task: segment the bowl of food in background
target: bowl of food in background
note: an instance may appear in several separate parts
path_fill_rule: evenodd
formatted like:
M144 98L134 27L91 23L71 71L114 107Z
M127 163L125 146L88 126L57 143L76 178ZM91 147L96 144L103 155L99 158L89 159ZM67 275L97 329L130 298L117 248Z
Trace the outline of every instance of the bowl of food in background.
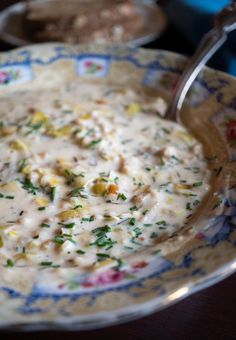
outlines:
M98 2L94 2L90 0L71 0L67 1L59 0L36 0L34 1L23 1L9 7L0 14L0 36L2 40L16 46L22 46L29 43L46 42L61 42L77 44L86 43L127 43L133 46L140 46L150 42L159 36L163 31L167 22L166 17L162 10L152 1L119 0L110 2L112 1L103 0Z

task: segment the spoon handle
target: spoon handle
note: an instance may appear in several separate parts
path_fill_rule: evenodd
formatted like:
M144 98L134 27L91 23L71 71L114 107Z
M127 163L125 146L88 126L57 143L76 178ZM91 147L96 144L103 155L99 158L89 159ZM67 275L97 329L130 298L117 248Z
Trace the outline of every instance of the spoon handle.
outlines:
M174 91L171 103L167 110L166 117L167 119L180 121L180 113L184 100L189 89L195 79L203 67L207 62L213 55L223 44L227 38L227 34L231 31L236 28L236 4L234 3L227 7L217 15L216 14L214 28L204 35L196 51L193 56L188 63L183 73L179 78Z

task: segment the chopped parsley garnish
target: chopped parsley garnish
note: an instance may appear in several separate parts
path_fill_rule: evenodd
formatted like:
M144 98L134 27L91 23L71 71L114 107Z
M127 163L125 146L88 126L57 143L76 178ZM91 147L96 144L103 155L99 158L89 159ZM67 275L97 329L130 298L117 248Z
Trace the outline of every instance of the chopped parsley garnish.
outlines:
M150 236L151 239L157 238L158 237L158 233L154 232L152 232Z
M176 161L177 164L181 163L183 161L181 160L177 157L174 155L172 155L171 158Z
M56 191L56 187L51 187L50 196L50 200L53 202L55 199Z
M124 264L123 260L120 258L116 259L117 261L117 265L116 269L118 270L122 269L121 268Z
M86 252L82 250L78 249L77 251L76 249L76 253L82 255L84 255Z
M191 204L189 201L186 205L186 210L191 210L199 204L201 202L199 200L196 200Z
M93 243L89 245L95 245L99 247L103 247L101 248L107 247L104 249L108 250L113 247L114 244L118 242L112 240L111 238L107 238L107 236L103 236L105 237L100 237Z
M144 227L152 227L152 224L143 224Z
M186 204L186 210L192 210L191 205L190 201L189 203L188 201Z
M117 197L117 199L120 199L124 201L127 200L127 196L126 198L125 194L121 193L119 193Z
M6 263L7 267L14 267L14 263L12 259L7 259Z
M149 211L149 209L145 209L147 210L144 210L142 214L145 216Z
M136 220L133 216L131 219L130 217L129 224L129 225L134 226L136 222Z
M135 236L136 238L142 234L142 232L140 228L136 227L133 231L135 232Z
M47 208L45 207L39 207L38 210L41 211L45 210Z
M113 241L110 237L109 239L106 234L111 231L111 230L110 226L106 225L105 226L96 228L97 229L92 230L92 233L96 235L98 237L96 241L90 244L91 245L95 245L99 247L105 248L106 246L106 250L110 249L116 242L117 241Z
M137 243L136 238L137 236L134 237L130 239L132 240L130 240L133 244L141 246L140 245L142 244L138 242Z
M45 123L43 120L42 122L41 122L34 124L31 122L29 122L26 126L30 128L28 132L25 134L27 135L31 133L40 129Z
M1 192L0 194L0 198L3 198L4 196Z
M106 233L107 233L111 231L111 229L109 225L104 225L106 226L96 228L92 230L92 233L97 235L95 236L102 237L106 235Z
M65 177L66 175L67 180L66 184L69 185L73 184L75 182L75 178L78 177L78 176L71 171L72 170L66 169L64 171Z
M113 181L116 183L114 184L117 184L119 180L119 177L115 177Z
M95 216L92 215L92 216L85 218L85 217L81 219L81 222L91 222L95 220Z
M90 148L93 148L94 147L102 141L101 139L97 140L93 140L89 145Z
M24 169L28 162L27 159L23 159L19 161L18 164L18 172L20 172Z
M28 192L29 193L33 195L36 195L39 190L40 192L40 188L35 186L30 180L31 179L25 178L27 179L20 180L18 181L22 184L22 188Z
M14 199L14 196L5 196L6 199Z
M84 189L84 187L79 187L77 188L76 188L70 192L69 196L72 197L79 197L77 196L82 194L81 193Z
M73 209L76 209L84 207L80 204L76 205Z
M157 225L166 225L168 223L164 220L156 222Z
M50 228L50 225L46 223L42 223L41 226L43 228Z
M193 206L197 206L200 202L199 200L195 200L193 203Z
M61 235L56 235L53 240L56 244L62 245L64 242L68 240L69 241L75 244L76 242L72 239L72 235L66 234L59 234Z
M67 224L63 223L59 222L61 223L57 223L64 228L68 229L72 229L75 225L75 223L69 223Z
M44 261L39 264L42 266L51 266L53 262L45 261Z
M96 255L97 257L102 259L111 257L108 255L110 254L102 253L97 253Z
M152 170L150 167L146 167L145 170L149 172Z
M132 207L128 210L133 211L137 211L138 209L138 207L136 205Z
M193 187L197 187L202 186L203 182L201 181L193 183Z
M61 265L53 264L53 262L49 261L44 261L40 263L41 266L46 267L59 268L60 266Z

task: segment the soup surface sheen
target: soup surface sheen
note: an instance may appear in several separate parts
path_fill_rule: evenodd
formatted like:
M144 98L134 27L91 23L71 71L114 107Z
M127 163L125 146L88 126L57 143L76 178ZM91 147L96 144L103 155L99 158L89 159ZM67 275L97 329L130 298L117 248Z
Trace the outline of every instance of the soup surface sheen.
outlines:
M145 95L143 91L120 88L109 85L77 81L60 88L42 91L15 92L14 102L11 95L1 97L0 119L0 264L8 266L35 266L60 267L77 266L82 269L90 268L111 261L121 263L128 255L166 239L174 232L185 225L209 189L210 172L204 157L202 146L185 128L175 123L159 118L157 113L163 109L163 100Z

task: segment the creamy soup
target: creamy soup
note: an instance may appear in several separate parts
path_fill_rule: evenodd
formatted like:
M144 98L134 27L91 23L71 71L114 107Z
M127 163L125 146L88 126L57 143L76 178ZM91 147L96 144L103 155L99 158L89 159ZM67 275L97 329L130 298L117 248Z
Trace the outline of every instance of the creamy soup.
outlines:
M90 268L99 264L113 262L122 263L128 255L163 240L185 225L198 206L209 187L210 172L204 157L202 145L183 127L175 123L163 119L157 114L164 109L164 101L146 95L141 91L115 87L116 86L77 81L57 89L41 91L16 92L12 101L12 95L1 97L0 121L0 264L7 266L23 266L58 267L77 266L82 269Z

